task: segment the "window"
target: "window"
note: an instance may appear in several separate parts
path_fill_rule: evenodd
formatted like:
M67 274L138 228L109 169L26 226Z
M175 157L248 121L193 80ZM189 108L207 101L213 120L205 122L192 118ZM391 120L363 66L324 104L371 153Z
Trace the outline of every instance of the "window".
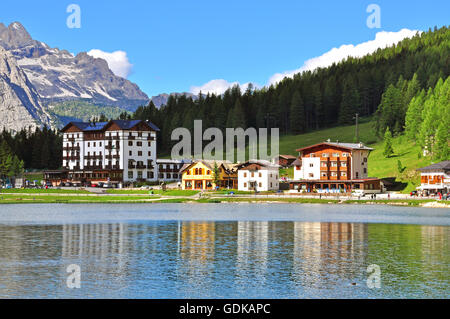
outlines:
M314 174L313 173L309 173L309 177L312 178L314 177Z
M311 158L315 157L315 155L316 154L312 153L310 155Z
M207 170L207 175L210 175L211 173L211 171L209 170Z
M186 181L185 184L185 188L191 189L192 187L192 182L190 181Z
M128 173L128 177L129 179L133 179L134 176L133 171L129 171Z
M191 174L190 170L187 170L186 173L186 175L190 175Z
M142 151L138 151L138 156L142 156Z
M359 172L357 172L355 174L357 179L358 177L359 179Z
M252 179L254 176L254 172L252 172L251 175Z
M332 172L331 176L336 177L337 176L337 172Z
M151 142L148 142L148 147L151 147Z
M148 156L151 156L151 151L148 151Z
M344 178L345 176L346 178L347 174L346 172L342 172L341 174Z
M323 161L321 163L322 168L323 167L327 167L327 162Z
M142 146L142 142L137 142L137 146Z
M322 172L321 175L323 177L327 177L327 173Z
M347 167L347 163L345 162L341 162L341 166L343 167Z
M262 177L262 173L259 173L259 177L261 178Z
M245 179L247 177L247 173L245 171L244 175Z
M86 146L90 147L90 142L86 143L89 144Z
M138 171L137 175L138 177L138 179L142 179L143 177L143 172L142 171Z
M247 187L247 183L245 181L244 183L244 187Z
M364 168L364 174L367 174L367 168Z
M100 141L99 146L102 147L102 142L101 143Z
M339 157L339 153L333 153L333 155L331 156L335 157Z
M270 186L272 189L272 183L271 181Z
M128 146L133 146L133 142L132 141L128 141Z
M314 164L312 163L309 164L310 167L314 167Z
M347 157L350 155L347 153L342 153L342 157Z
M93 142L93 147L96 147L96 142Z
M332 168L333 167L337 167L337 163L338 162L334 161L332 162L331 163Z
M261 182L257 184L259 185L257 186L262 187L262 183Z
M129 154L129 156L132 156L132 151L130 149Z
M366 164L367 162L367 158L365 156L364 161Z
M322 157L329 157L329 153L322 153Z

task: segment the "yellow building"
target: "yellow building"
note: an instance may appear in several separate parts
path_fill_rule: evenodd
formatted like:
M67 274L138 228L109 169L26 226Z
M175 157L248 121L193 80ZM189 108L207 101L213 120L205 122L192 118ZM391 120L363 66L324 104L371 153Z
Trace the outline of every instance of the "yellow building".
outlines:
M218 186L221 188L237 189L237 165L226 161L196 160L191 164L187 164L181 169L182 177L182 190L211 190ZM216 162L219 169L219 182L217 186L214 182L214 166Z

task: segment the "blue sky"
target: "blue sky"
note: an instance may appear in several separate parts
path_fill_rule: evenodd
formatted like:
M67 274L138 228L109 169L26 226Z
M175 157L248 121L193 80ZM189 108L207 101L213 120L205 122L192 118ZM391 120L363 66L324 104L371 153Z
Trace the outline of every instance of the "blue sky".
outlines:
M136 0L116 1L91 0L25 1L2 1L0 21L7 25L14 21L20 21L34 38L55 47L75 53L97 49L107 52L124 51L133 67L128 79L138 84L142 90L150 96L164 93L190 91L193 86L201 86L214 79L243 83L250 82L265 85L274 74L300 68L308 59L319 56L333 48L346 44L357 44L373 40L378 31L398 31L404 28L412 30L426 30L431 27L449 25L450 1L400 1L305 1L301 0L283 1L233 1L196 0L188 1L140 1ZM81 29L69 29L66 25L66 8L71 2L81 7ZM381 7L381 28L368 29L366 22L369 15L366 11L367 6L373 3Z

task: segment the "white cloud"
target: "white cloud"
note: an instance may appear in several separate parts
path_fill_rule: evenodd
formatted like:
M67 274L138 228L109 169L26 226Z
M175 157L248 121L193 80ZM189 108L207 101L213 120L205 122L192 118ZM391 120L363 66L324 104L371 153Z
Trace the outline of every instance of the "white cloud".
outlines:
M242 92L246 90L250 82L242 84L242 85L238 82L229 82L223 79L214 79L216 80L212 80L201 86L191 86L190 91L194 94L198 94L202 91L202 94L213 93L217 95L220 95L224 93L227 89L232 87L236 85L240 86ZM251 84L255 87L259 86L254 83Z
M406 38L410 38L416 35L417 32L421 32L416 30L403 29L397 32L390 32L382 31L377 33L374 40L369 41L358 44L356 46L351 44L347 45L343 45L338 48L334 48L320 56L308 60L298 69L274 74L269 80L268 86L277 83L286 77L292 77L297 73L305 71L311 71L319 67L326 67L343 60L350 56L353 57L361 57L374 52L379 48L384 48L392 45Z
M130 75L133 65L129 61L126 52L122 51L116 51L111 53L96 49L94 49L86 53L95 58L101 58L107 61L109 67L114 74L121 77L126 78Z

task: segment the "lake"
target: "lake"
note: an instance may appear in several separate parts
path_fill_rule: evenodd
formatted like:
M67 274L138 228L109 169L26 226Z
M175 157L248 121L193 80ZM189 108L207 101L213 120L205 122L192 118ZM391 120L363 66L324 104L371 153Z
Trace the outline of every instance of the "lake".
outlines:
M450 264L449 243L450 209L396 207L381 205L265 204L54 204L0 205L0 298L450 298ZM66 283L68 265L79 265L81 272L81 288L69 289ZM366 270L370 264L379 266L380 288L369 288L367 281L373 273Z

